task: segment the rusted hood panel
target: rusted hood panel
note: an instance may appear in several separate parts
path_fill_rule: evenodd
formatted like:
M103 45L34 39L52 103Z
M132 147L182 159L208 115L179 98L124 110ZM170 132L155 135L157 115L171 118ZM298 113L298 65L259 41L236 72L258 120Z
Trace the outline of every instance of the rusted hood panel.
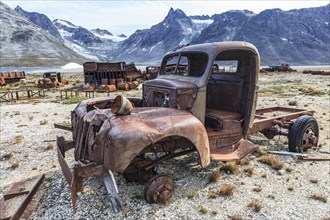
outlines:
M104 156L104 164L106 168L119 172L123 172L132 160L147 146L169 136L180 136L184 137L200 148L204 148L205 155L200 157L205 159L201 160L202 166L207 166L209 162L208 137L203 124L193 115L184 111L166 108L135 108L130 115L122 116L114 116L110 121L110 126L111 128L108 133L110 147L105 149Z
M134 108L131 114L119 116L113 114L109 108L92 110L87 112L87 108L94 106L112 106L112 99L94 99L84 103L80 103L75 110L72 121L74 133L74 139L76 140L75 153L75 159L84 162L94 162L97 164L102 164L107 168L117 172L123 172L135 157L146 147L168 136L180 136L184 137L194 144L200 155L201 161L201 165L204 167L208 165L210 161L209 143L207 134L203 124L193 115L189 112L171 108L153 107L146 107Z

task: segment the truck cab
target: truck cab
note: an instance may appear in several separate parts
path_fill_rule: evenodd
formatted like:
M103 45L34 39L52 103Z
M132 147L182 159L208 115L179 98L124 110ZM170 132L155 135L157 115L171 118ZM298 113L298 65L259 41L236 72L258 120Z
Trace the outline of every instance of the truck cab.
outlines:
M226 157L220 157L221 152L220 148L230 146L237 149L240 145L234 145L247 135L252 126L257 100L257 88L259 68L259 55L257 49L251 44L244 42L223 42L219 43L210 43L188 46L172 51L164 56L160 70L156 79L144 82L143 91L143 106L154 107L166 107L175 108L191 112L195 116L203 123L208 135L211 153L214 152L213 159L227 160L240 159L243 155L226 154ZM247 153L254 148L249 144L250 148L245 148ZM244 141L246 145L249 142Z

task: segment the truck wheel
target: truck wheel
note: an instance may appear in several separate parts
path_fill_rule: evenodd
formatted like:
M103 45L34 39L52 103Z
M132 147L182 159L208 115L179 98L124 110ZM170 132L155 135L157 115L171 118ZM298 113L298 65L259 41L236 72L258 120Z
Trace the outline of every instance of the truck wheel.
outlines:
M296 119L296 120L290 128L288 137L289 141L289 151L292 152L301 152L313 146L317 146L318 139L319 133L319 129L318 124L315 118L311 116L305 115Z
M162 202L160 203L165 203L170 199L174 192L174 186L173 181L168 175L162 174L158 174L149 180L144 189L144 196L145 200L149 203L157 203Z

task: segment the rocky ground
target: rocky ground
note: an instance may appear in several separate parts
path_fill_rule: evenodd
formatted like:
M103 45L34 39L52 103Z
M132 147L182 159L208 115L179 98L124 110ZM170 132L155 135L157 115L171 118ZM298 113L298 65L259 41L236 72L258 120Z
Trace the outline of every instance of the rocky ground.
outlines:
M46 173L46 179L38 190L37 195L26 211L33 213L28 219L216 219L330 219L330 161L299 161L296 157L274 155L276 161L284 165L279 169L275 169L261 162L260 154L252 154L239 164L232 164L231 169L223 163L214 161L206 168L201 168L198 163L198 156L194 154L167 161L160 167L160 171L168 174L175 180L175 194L167 204L147 204L143 198L143 186L136 183L127 183L122 176L115 174L124 208L122 212L115 214L112 209L101 179L95 178L86 179L84 183L84 192L79 194L77 205L77 211L73 213L71 207L70 189L61 172L57 159L55 140L57 136L63 136L69 139L71 133L53 128L53 123L70 123L70 112L77 104L66 104L50 95L43 99L17 103L0 103L1 122L0 133L0 195L7 191L13 182L25 179L36 179L41 173ZM308 157L330 158L330 119L330 76L303 74L299 73L270 73L261 75L260 82L259 107L284 106L315 110L315 117L318 121L320 129L319 148L307 150ZM265 152L269 150L287 151L287 138L278 136L270 141L261 134L250 137L251 141L260 146L261 152ZM72 161L72 155L68 155L68 159Z

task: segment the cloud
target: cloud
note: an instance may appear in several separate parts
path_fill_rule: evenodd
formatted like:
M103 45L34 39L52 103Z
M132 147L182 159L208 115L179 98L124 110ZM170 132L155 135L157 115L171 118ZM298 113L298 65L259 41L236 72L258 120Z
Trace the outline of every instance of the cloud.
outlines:
M51 20L58 19L68 20L74 24L91 29L96 28L106 29L116 34L123 33L127 35L132 34L135 30L149 28L153 25L158 23L164 19L171 7L175 9L179 8L184 11L187 15L209 15L218 14L230 10L242 10L247 9L257 13L265 9L280 8L283 10L288 10L300 7L314 7L326 5L330 1L199 1L195 0L177 1L106 1L95 0L93 1L65 0L53 0L49 1L35 0L22 0L18 1L10 0L3 0L1 1L13 8L19 5L25 10L31 12L38 12L47 15Z

